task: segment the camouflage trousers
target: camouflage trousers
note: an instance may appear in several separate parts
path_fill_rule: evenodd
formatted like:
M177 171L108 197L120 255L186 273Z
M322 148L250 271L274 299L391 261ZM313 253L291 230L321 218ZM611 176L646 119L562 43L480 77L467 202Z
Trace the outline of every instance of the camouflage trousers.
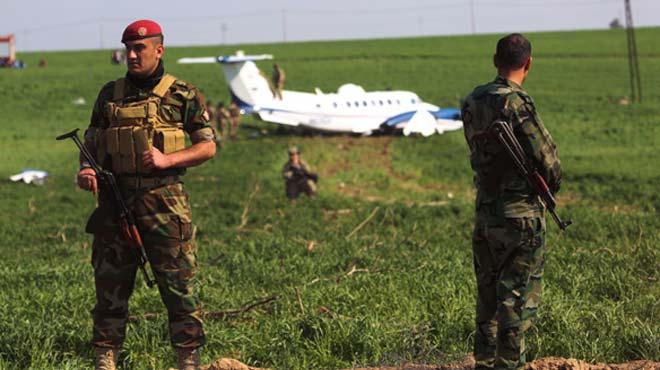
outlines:
M286 181L285 190L288 199L296 199L303 193L313 197L316 193L317 189L316 183L310 179L295 179Z
M478 292L476 308L476 330L474 346L476 369L522 369L526 361L524 336L536 315L540 299L544 257L545 221L543 217L521 218L495 218L477 213L473 238L474 265Z
M201 318L201 305L194 286L197 268L196 247L193 241L191 215L187 195L184 191L182 184L174 184L142 193L136 193L128 197L129 204L133 204L139 229L143 240L151 271L156 280L160 296L168 312L170 338L173 346L179 348L197 348L204 343L203 324ZM93 333L92 344L99 347L120 347L124 341L128 317L128 302L134 288L139 259L136 250L128 246L122 238L116 225L106 217L93 216L87 226L94 234L92 262L94 270L96 293L96 304L92 312L93 318Z

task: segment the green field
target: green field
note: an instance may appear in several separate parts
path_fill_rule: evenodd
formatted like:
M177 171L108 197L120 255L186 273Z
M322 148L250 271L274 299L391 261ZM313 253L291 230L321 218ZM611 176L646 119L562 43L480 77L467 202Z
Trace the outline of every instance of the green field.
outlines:
M205 363L219 357L233 357L254 366L282 369L332 369L407 362L446 363L470 353L473 334L475 284L472 271L471 238L474 195L466 145L461 131L428 138L282 135L274 126L264 125L265 136L253 128L242 128L239 141L228 142L213 160L185 175L198 228L201 294L206 312L236 309L273 295L279 298L236 317L206 319L207 343L202 356ZM536 327L529 332L530 357L561 356L601 362L620 362L635 359L660 360L660 290L659 286L660 196L660 29L639 29L637 36L644 90L643 105L618 104L629 92L624 30L529 34L534 48L534 67L526 85L558 146L566 177L559 199L561 215L571 216L576 223L564 235L548 220L547 254L542 307ZM24 70L0 70L0 177L5 179L27 167L48 170L52 176L43 187L0 181L0 369L91 369L91 311L94 301L90 238L82 228L95 203L91 195L75 188L76 152L72 142L55 142L54 137L73 128L87 126L93 100L104 82L122 76L125 70L109 64L109 51L20 54L30 67ZM361 83L367 90L391 88L416 91L424 101L452 107L476 85L494 78L491 58L498 35L365 41L243 45L245 53L272 53L287 72L287 89L335 91L343 82ZM157 317L132 323L120 362L122 369L164 369L175 365L166 327L166 314L156 291L147 289L140 277L131 304L131 314L160 313ZM197 85L214 103L229 96L218 65L175 65L177 57L230 54L240 47L171 48L166 51L166 70ZM280 171L286 159L286 148L295 143L302 148L304 158L318 170L321 180L319 197L292 205L285 199ZM35 67L41 57L48 59L48 68ZM88 102L82 106L72 104L80 96Z

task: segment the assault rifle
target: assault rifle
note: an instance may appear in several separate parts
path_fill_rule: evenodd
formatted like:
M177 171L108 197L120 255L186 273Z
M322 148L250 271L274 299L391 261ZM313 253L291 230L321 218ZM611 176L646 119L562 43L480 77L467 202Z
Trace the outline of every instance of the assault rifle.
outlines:
M299 177L306 180L309 179L316 183L318 182L318 175L314 173L311 173L301 167L293 167L293 172L294 176Z
M137 249L139 261L139 267L143 274L147 285L151 288L155 285L155 280L150 278L146 269L147 257L142 239L137 228L134 214L127 206L122 196L114 175L109 171L102 169L97 163L89 151L80 140L77 134L78 128L70 132L56 137L56 140L63 140L71 138L78 147L80 151L95 172L99 183L102 187L104 191L112 195L117 210L120 230L125 241L132 247Z
M519 172L526 180L540 198L561 230L564 230L573 223L572 220L562 221L556 211L556 201L545 180L528 160L520 143L516 138L510 125L502 120L498 120L492 123L491 129L507 153L514 163Z

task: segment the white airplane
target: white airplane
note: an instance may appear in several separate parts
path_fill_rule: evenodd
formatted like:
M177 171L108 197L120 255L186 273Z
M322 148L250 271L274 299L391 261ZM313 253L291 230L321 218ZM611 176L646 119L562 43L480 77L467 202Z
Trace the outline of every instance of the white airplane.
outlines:
M324 93L318 88L312 93L283 90L280 98L276 98L265 75L256 66L255 61L273 59L272 55L245 55L239 50L235 55L214 57L182 58L177 61L182 64L203 63L220 63L230 90L232 99L241 109L243 114L256 114L261 120L289 126L298 126L319 131L368 135L377 132L389 132L402 130L406 136L416 132L425 136L463 128L458 109L441 109L434 105L423 102L415 93L406 91L381 91L367 92L360 86L351 83L340 86L337 93Z

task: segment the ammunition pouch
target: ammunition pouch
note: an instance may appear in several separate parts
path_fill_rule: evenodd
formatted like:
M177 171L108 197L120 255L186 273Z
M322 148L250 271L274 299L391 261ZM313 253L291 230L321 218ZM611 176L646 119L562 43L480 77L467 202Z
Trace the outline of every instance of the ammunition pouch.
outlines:
M149 151L154 147L166 154L185 149L185 134L181 128L184 124L168 122L161 116L160 109L161 98L166 94L169 88L176 79L170 75L165 75L152 91L152 96L137 102L123 103L124 96L125 80L120 79L115 83L114 99L106 104L106 115L110 123L110 127L104 130L100 130L97 138L98 158L103 158L107 155L111 156L113 174L121 175L147 175L151 172L142 165L142 155L145 151Z

